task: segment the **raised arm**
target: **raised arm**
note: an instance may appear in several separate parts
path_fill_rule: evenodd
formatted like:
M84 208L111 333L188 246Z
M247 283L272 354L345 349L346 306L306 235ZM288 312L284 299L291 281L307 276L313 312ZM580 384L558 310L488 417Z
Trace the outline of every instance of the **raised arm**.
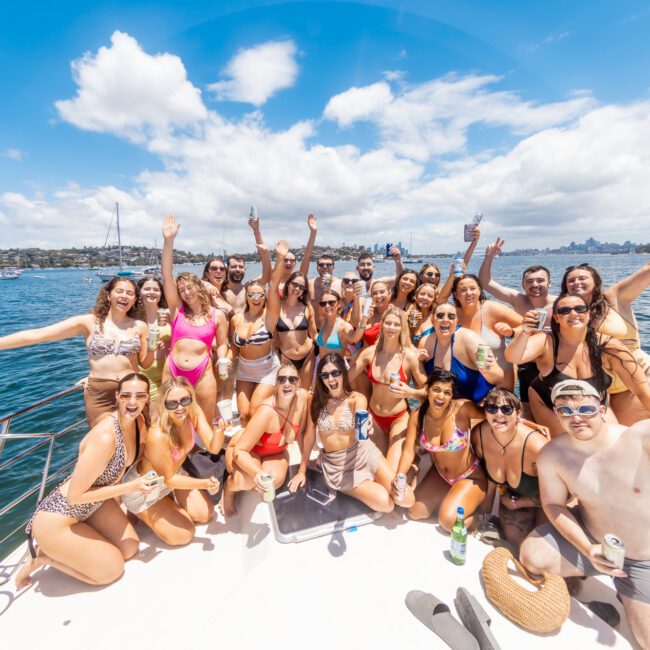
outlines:
M453 262L450 267L449 274L445 283L439 290L438 295L438 304L440 304L447 301L452 293L452 289L455 276L454 275L454 267Z
M161 257L161 268L163 288L166 301L170 310L170 317L173 321L176 312L180 306L181 302L176 283L173 276L173 247L175 238L181 226L176 223L174 216L170 214L165 219L162 230L164 240Z
M463 260L465 265L469 265L472 255L477 245L480 238L480 230L478 226L473 229L472 234L473 238L468 247L465 253Z
M481 265L478 276L482 287L493 296L499 300L505 301L514 306L516 297L518 296L518 291L504 286L500 284L493 279L491 269L494 258L501 253L501 248L506 241L498 237L495 242L487 246L484 259Z
M93 316L89 315L78 315L51 325L40 328L25 330L13 333L0 338L0 350L17 348L36 344L49 341L61 340L80 335L89 336L92 331Z
M605 291L605 295L615 302L632 303L650 284L650 262L646 262L643 267L636 271L626 278L618 282Z
M259 217L255 217L251 215L249 218L248 223L253 231L255 240L262 266L262 273L259 280L264 286L269 282L271 275L271 259L269 251L265 244L261 233Z
M284 265L284 261L289 251L289 246L287 240L281 240L275 245L276 257L275 265L271 276L267 300L266 317L266 326L270 331L274 331L280 315L281 305L281 300L279 296L279 286L281 279Z
M310 264L314 246L317 233L317 223L315 215L308 213L307 222L310 232L310 234L302 261L299 270L306 277L308 277Z

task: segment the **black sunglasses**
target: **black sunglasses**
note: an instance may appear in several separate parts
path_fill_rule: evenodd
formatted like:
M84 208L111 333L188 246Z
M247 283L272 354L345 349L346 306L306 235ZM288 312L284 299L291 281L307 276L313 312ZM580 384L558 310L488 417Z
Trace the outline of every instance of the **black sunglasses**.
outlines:
M432 272L434 271L430 271L423 274L426 275L428 277L435 277L440 278L440 273Z
M294 281L290 281L292 282L289 282L289 285L297 289L301 289L299 290L304 291L306 290L306 285L298 283Z
M508 405L486 404L484 408L485 412L493 415L500 411L503 415L510 416L514 411L514 407Z
M291 375L292 376L286 375L278 375L276 378L276 383L280 384L289 383L292 385L296 385L299 381L299 377Z
M354 284L359 281L358 280L353 278L343 278L342 280L342 284L346 284L346 285L350 284Z
M441 319L446 318L450 320L454 320L458 317L455 313L451 313L437 312L435 315L436 318Z
M165 408L168 410L174 410L179 407L179 405L184 407L188 406L193 403L193 398L189 395L184 397L179 400L166 400L164 403Z
M578 314L583 314L588 311L588 307L583 304L579 304L572 306L563 306L557 308L556 313L559 315L565 316L569 314L573 311Z
M330 377L337 378L341 376L343 372L339 369L337 369L329 372L323 372L319 374L320 379L323 381L327 380Z
M318 261L317 266L322 267L329 267L333 266L333 263L331 262L319 262Z
M323 300L319 301L319 305L322 307L329 306L334 306L339 301L335 299L331 299L333 300Z

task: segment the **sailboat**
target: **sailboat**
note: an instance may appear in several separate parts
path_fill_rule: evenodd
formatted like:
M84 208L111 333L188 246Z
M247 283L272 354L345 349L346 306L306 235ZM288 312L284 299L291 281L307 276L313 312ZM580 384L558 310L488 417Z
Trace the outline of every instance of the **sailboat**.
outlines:
M96 274L102 282L106 282L110 280L115 276L138 280L147 277L152 277L160 274L160 267L156 265L145 267L139 270L136 270L124 267L121 240L121 236L119 216L119 205L116 201L115 210L119 257L119 269L116 271L109 271L105 269L99 269ZM111 226L109 224L109 234Z

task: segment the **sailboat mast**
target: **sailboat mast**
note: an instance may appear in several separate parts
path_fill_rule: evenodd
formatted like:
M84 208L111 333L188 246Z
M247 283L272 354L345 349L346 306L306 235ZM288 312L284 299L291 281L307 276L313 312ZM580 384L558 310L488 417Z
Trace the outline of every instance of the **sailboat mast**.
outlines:
M123 266L122 250L121 241L120 225L119 218L119 205L116 201L116 212L117 232L118 238L119 260L119 264L121 270Z

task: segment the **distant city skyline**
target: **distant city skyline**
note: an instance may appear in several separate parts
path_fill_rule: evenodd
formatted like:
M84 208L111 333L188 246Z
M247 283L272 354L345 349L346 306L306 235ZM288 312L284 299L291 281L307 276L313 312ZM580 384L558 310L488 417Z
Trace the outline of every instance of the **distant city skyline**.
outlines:
M579 0L569 3L553 0L540 4L464 0L436 4L423 0L343 0L294 2L235 0L199 3L128 1L54 4L38 1L8 4L0 26L1 78L5 99L0 106L0 221L3 246L65 246L73 232L79 246L102 244L116 201L122 209L125 244L160 242L162 219L171 211L181 224L177 245L185 250L248 249L253 241L246 219L251 203L258 207L267 244L286 237L294 248L307 240L306 214L313 211L319 219L318 243L401 241L405 247L451 253L463 248L463 226L478 209L486 215L481 225L484 242L502 236L513 249L555 247L584 233L618 243L635 239L650 213L647 177L650 160L650 99L648 92L650 9L640 1Z

